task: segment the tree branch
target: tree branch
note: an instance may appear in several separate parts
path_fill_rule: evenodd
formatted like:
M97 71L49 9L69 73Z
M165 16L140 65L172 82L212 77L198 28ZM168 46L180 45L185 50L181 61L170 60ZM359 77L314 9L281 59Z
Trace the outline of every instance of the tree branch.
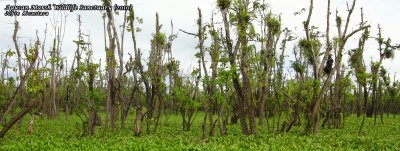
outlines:
M199 36L199 35L185 31L181 29L178 30L182 32L183 32L183 33L197 37Z
M347 41L348 39L349 38L358 32L364 30L371 27L369 26L371 25L367 25L367 26L362 27L356 30L355 30L349 34L345 36L347 37L344 38L344 41Z

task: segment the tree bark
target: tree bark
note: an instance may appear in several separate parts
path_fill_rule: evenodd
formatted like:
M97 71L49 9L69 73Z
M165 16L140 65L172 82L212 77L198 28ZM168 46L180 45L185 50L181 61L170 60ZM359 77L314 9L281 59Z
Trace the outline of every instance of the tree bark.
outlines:
M110 115L111 122L111 126L112 130L115 130L116 126L117 114L117 94L115 72L115 65L116 67L115 58L115 52L116 46L115 41L119 42L116 39L116 33L113 34L112 28L113 22L113 12L109 9L107 9L106 11L107 19L108 17L107 28L108 34L109 44L108 48L106 50L106 54L108 69L108 95L110 98L110 109L111 117ZM104 5L107 6L111 6L111 4L110 0L103 0Z
M4 128L0 131L0 138L3 138L8 131L12 128L12 126L25 116L26 114L27 113L33 108L35 103L31 102L29 105L22 110L8 122Z

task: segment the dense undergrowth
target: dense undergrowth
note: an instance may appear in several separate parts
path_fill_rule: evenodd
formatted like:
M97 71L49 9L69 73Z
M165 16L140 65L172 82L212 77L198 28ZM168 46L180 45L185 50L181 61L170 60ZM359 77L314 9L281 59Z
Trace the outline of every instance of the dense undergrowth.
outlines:
M364 134L358 135L358 129L362 119L355 116L347 117L342 128L338 130L322 128L320 133L316 135L302 135L303 127L296 127L287 133L279 133L271 131L271 119L269 126L259 126L257 136L245 136L241 134L240 125L228 125L228 133L224 136L218 136L202 139L200 125L202 118L198 116L190 132L183 132L181 126L181 119L178 115L162 116L162 124L156 133L147 134L145 133L139 137L135 137L131 129L132 120L128 121L126 129L119 129L115 132L110 132L100 127L97 127L95 136L81 136L82 132L80 119L76 116L70 116L67 121L62 115L58 119L52 120L37 118L34 125L33 134L28 134L27 129L30 116L26 116L19 128L15 127L2 139L0 139L0 150L400 150L400 126L399 119L393 116L385 117L384 126L380 122L374 127L372 118L367 118L364 129Z

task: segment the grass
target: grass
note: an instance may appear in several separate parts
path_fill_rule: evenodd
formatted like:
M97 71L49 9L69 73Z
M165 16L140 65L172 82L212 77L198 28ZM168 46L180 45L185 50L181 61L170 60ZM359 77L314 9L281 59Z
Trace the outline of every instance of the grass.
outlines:
M287 133L277 133L268 130L267 126L258 126L258 134L255 136L245 136L241 134L239 124L233 125L228 125L228 134L224 136L217 136L205 139L201 139L201 132L200 125L202 118L199 113L190 132L183 132L181 126L181 118L177 115L163 116L161 126L156 133L148 134L144 133L139 137L135 137L130 129L132 126L133 116L129 117L127 123L127 129L119 129L114 132L107 131L100 127L96 127L96 134L93 136L81 136L81 130L80 119L76 116L70 116L67 122L63 115L58 119L52 120L36 118L32 135L27 133L27 128L30 117L26 115L20 128L15 127L7 133L3 139L0 139L0 150L400 150L400 123L398 118L391 116L385 119L385 125L379 124L374 128L372 118L367 118L364 130L364 134L360 136L357 134L361 119L354 116L347 117L344 126L340 129L333 129L321 128L319 135L302 135L303 127L296 127ZM218 135L218 130L216 127L216 134Z

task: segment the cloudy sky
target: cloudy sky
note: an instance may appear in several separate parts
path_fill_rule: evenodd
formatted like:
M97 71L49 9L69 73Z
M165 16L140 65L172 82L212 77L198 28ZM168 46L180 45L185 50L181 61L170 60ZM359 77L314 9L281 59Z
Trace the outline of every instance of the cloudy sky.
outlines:
M143 18L144 23L139 26L142 30L137 36L138 45L145 53L149 51L151 35L154 31L155 25L155 14L157 11L160 15L160 22L164 25L162 31L170 34L171 31L170 24L171 19L174 24L174 32L178 33L178 37L173 44L173 54L177 59L181 61L181 68L184 73L188 73L196 64L194 54L196 51L197 40L192 36L187 35L178 31L178 29L195 32L196 31L197 7L202 9L204 20L208 21L213 12L217 12L215 0L128 0L129 4L133 5L137 16ZM400 0L358 0L356 6L350 25L350 31L355 29L360 21L360 8L363 7L364 11L364 18L372 27L372 36L377 35L377 29L378 23L383 27L383 37L391 37L396 44L400 43L400 33L398 29L400 26L399 8L400 4ZM103 33L103 23L100 11L76 11L74 12L64 12L67 16L67 21L62 50L63 56L66 56L68 61L72 62L73 55L76 47L73 41L77 39L78 24L76 20L79 13L82 17L82 31L87 34L91 34L94 54L94 58L98 60L105 57ZM296 16L293 14L304 8L308 8L309 0L266 0L274 14L282 14L283 27L287 27L295 32L298 37L304 36L304 32L302 29L302 22L306 17L306 13ZM58 13L52 13L47 17L26 17L22 16L18 17L21 28L18 35L20 44L34 42L36 29L39 33L39 37L44 38L44 32L46 23L48 27L47 50L50 50L50 38L54 38L54 33L50 22L55 20L53 15ZM4 52L10 49L14 49L14 45L12 41L13 22L14 18L10 17L4 16L5 10L4 9L7 4L13 4L13 0L0 0L0 51ZM320 27L320 31L325 31L327 0L315 0L315 8L311 24ZM379 54L375 40L371 39L367 44L365 55L365 60L368 65L371 60L378 60ZM399 51L397 55L393 60L388 60L384 62L384 66L389 70L391 74L400 73L400 58ZM348 0L332 0L332 15L334 15L336 8L343 18L347 15L346 8L346 2L352 3ZM60 0L18 0L18 5L29 5L36 4L43 5L47 4L60 3ZM64 3L70 4L101 5L101 0L63 0ZM125 52L133 52L132 41L128 34L125 38ZM347 49L351 49L356 47L359 36L355 36L348 42ZM334 23L334 17L331 17L331 32L335 35L336 27ZM120 16L116 16L118 25L122 25L123 12L120 12ZM290 46L287 51L287 60L293 60ZM123 0L113 0L114 4L123 4ZM16 66L15 60L11 65ZM348 58L346 54L344 58ZM291 72L288 68L287 72Z

